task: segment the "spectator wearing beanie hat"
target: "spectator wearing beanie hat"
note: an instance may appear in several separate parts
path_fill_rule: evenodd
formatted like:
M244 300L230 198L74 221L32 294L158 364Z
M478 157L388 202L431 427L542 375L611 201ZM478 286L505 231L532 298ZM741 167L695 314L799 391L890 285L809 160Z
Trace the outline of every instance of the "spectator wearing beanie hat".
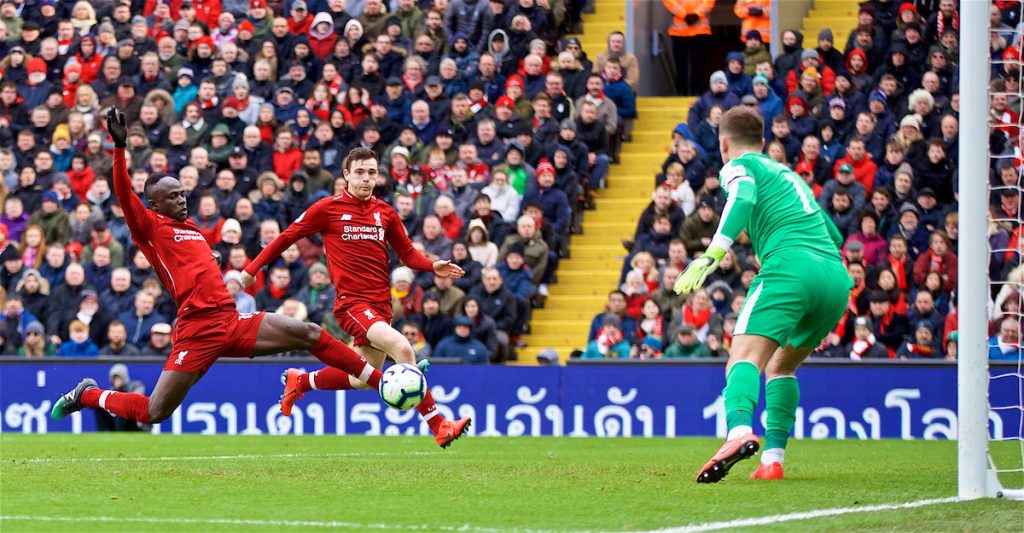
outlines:
M70 167L71 161L74 151L71 142L71 137L69 128L66 123L61 123L54 128L54 132L51 138L51 145L49 150L53 157L53 169L58 172L66 172Z
M783 113L783 101L773 89L770 80L762 74L756 74L752 80L752 94L757 100L758 108L765 123L765 127L766 131L770 130L770 126L773 118Z
M692 132L696 132L700 124L706 119L711 108L716 105L720 106L726 111L740 104L740 99L733 92L729 91L728 80L725 73L721 70L713 72L709 79L709 90L700 96L689 109L687 124Z
M728 53L726 57L727 66L725 72L730 91L738 97L741 97L752 93L752 80L750 76L745 73L745 58L742 52L734 51Z
M756 30L751 30L746 33L745 43L745 47L742 53L744 57L744 73L752 77L757 73L756 66L759 62L772 60L771 55L764 43L761 37L761 33Z
M21 86L18 92L22 96L25 109L32 109L43 104L49 96L51 89L55 86L46 79L47 75L47 66L45 60L39 57L35 57L27 61L26 71L27 73L27 83Z
M550 224L558 241L558 236L568 229L570 221L568 200L564 192L554 186L555 172L554 168L548 160L542 158L536 169L536 182L530 184L522 202L525 205L535 202L540 205L544 216L544 224Z
M837 72L843 66L844 60L843 54L834 48L834 36L831 28L823 28L818 34L817 38L818 46L816 50L821 58L823 65L828 67Z
M787 89L790 94L800 89L800 82L805 70L813 67L817 74L818 82L824 94L830 94L834 91L835 83L835 74L832 68L823 64L817 50L808 48L802 51L800 56L801 60L798 68L789 72L786 78L786 83Z

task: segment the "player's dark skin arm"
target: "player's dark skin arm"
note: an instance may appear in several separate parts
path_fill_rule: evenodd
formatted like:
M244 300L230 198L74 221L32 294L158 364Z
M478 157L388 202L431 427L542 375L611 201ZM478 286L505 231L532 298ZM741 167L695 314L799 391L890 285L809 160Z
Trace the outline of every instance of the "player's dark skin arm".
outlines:
M265 356L293 350L311 350L320 339L321 328L315 324L303 322L284 315L267 312L258 330L253 356ZM167 419L182 402L190 389L203 376L201 372L165 371L161 375L150 397L148 409L151 422L155 424ZM179 181L171 176L165 176L145 191L151 211L180 222L187 219L188 215L184 189ZM124 149L128 130L125 115L114 107L107 114L107 126L116 148ZM114 180L130 183L126 170L123 176L115 171ZM115 158L123 158L123 153L115 153Z

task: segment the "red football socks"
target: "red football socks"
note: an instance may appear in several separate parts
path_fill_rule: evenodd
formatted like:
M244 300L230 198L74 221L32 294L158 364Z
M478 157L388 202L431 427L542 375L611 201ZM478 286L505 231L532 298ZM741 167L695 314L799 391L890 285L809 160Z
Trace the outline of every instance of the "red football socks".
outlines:
M145 395L98 389L90 389L82 392L81 404L85 407L101 408L116 416L146 424L151 423L148 411L149 398Z
M376 389L379 384L382 375L381 371L369 364L365 358L360 355L347 345L339 341L323 330L316 345L312 348L311 353L321 361L329 366L356 377ZM315 379L317 388L321 389L318 375Z
M417 410L427 423L433 433L436 434L445 420L443 416L437 409L433 398L429 388L428 388L424 397L420 404L416 408Z
M316 371L302 374L297 379L298 388L303 394L312 390L346 390L352 388L349 374L341 370L331 367L326 367Z

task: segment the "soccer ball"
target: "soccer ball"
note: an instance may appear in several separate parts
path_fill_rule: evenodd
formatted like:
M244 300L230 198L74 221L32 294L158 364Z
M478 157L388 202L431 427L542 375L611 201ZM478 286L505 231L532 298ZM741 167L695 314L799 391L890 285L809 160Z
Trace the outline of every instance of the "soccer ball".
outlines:
M384 402L391 407L398 410L408 410L417 407L423 399L427 391L427 385L424 376L417 366L411 364L399 363L393 365L384 371L379 386L379 392Z

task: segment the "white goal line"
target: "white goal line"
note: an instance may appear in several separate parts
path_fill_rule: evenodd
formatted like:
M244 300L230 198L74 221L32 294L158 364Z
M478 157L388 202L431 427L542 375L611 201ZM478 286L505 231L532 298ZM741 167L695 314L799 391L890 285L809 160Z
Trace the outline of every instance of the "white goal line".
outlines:
M952 503L962 501L956 497L949 497L945 498L928 499L896 504L881 504L852 507L835 508L775 515L756 518L737 519L729 521L713 522L661 529L651 533L685 533L711 531L743 527L765 526L788 522L859 513L894 510L910 509L940 504Z

